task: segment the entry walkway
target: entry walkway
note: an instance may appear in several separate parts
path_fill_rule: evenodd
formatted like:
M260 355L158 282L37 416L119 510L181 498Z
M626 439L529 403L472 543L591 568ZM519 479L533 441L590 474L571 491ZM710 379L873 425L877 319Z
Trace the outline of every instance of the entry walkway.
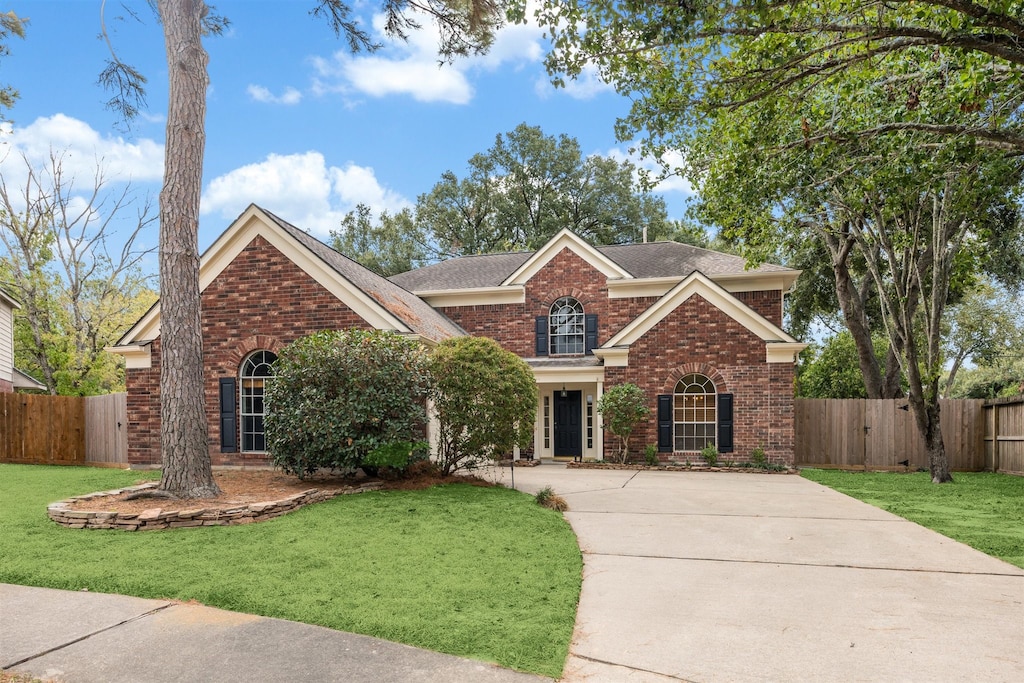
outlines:
M584 556L584 581L565 682L757 681L1023 681L1024 673L1024 571L929 530L794 475L570 469L546 463L540 467L515 469L516 488L532 492L549 485L570 504L567 518L578 536ZM506 468L491 473L509 486L511 472Z

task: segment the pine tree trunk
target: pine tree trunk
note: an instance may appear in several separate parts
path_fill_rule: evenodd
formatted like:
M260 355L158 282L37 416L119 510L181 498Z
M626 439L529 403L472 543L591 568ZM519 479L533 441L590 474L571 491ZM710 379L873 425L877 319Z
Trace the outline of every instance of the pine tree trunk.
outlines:
M163 473L159 489L184 498L213 496L220 493L212 475L204 397L199 280L198 225L205 137L204 124L208 80L207 67L208 57L201 43L201 23L207 7L202 0L159 0L157 4L165 35L170 87L166 133L164 184L159 197L160 231L159 241L161 372L161 441Z

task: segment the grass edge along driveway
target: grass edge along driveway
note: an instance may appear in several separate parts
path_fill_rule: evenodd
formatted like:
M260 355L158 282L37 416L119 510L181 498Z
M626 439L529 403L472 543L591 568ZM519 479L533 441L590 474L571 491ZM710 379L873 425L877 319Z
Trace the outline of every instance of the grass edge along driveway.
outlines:
M967 473L954 473L954 482L945 484L933 484L928 473L851 472L808 468L801 470L801 476L909 520L1013 565L1024 568L1024 477L987 472Z
M582 558L574 535L561 514L537 506L531 496L509 489L452 484L419 491L394 491L342 496L260 524L133 533L114 530L72 530L57 525L46 517L46 504L74 495L120 487L159 475L139 471L1 464L0 469L0 582L63 589L115 593L146 598L192 600L224 609L298 621L376 637L557 678L561 675L573 629L581 582Z

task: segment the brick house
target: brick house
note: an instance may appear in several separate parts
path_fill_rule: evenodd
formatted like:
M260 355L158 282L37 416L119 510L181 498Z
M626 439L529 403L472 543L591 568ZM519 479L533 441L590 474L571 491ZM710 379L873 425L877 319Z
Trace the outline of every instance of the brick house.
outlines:
M540 395L532 449L518 456L601 458L615 449L611 439L606 439L595 405L607 386L633 381L645 391L654 417L634 434L632 445L657 444L662 459L696 459L698 450L713 442L726 459L747 460L753 448L761 447L772 462L793 462L793 384L795 355L805 347L781 329L783 296L793 285L799 271L768 264L746 271L744 259L672 242L595 247L564 230L538 251L457 258L384 279L265 210L250 205L203 255L200 269L207 414L214 465L265 464L262 389L273 373L271 364L282 346L313 331L356 327L392 330L430 344L464 334L489 336L527 361L535 374ZM130 463L134 466L159 465L159 302L119 340L114 350L126 356Z

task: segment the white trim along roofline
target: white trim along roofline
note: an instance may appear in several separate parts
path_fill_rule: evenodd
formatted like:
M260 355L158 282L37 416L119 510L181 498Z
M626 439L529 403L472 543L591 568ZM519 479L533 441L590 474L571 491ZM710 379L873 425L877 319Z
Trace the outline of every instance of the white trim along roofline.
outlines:
M412 334L413 330L281 228L256 205L250 205L217 239L203 254L200 261L200 293L204 291L251 242L256 236L261 236L315 280L351 308L357 314L377 329L389 329L399 333ZM139 355L141 349L140 344L149 342L160 335L160 306L158 301L110 350L116 353Z

